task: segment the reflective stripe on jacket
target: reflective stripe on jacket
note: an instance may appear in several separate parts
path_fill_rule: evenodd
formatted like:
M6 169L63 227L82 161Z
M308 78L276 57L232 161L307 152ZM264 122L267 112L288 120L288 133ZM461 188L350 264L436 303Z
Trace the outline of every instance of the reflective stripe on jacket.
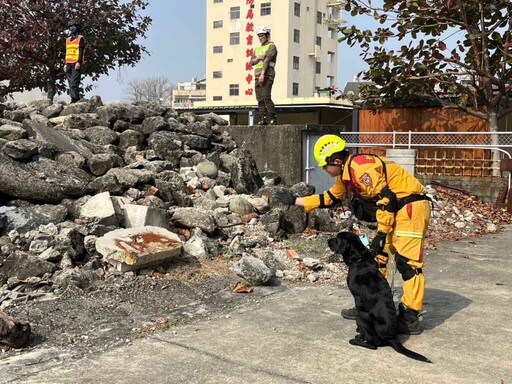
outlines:
M65 62L68 63L74 63L78 62L79 58L80 48L80 42L82 41L83 37L82 35L78 35L75 39L71 40L71 36L66 39L66 55ZM81 65L85 63L85 54L83 54Z

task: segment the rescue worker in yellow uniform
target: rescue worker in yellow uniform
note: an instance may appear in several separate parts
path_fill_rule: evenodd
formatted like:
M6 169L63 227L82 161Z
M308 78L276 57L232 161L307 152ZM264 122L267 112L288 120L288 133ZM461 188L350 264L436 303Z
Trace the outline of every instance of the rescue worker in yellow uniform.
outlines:
M319 138L314 147L314 155L319 167L323 167L330 176L335 177L335 184L325 193L303 197L296 197L286 190L279 191L275 198L286 204L303 206L307 213L318 207L329 207L346 199L351 210L358 219L369 221L376 220L378 224L377 233L370 246L382 273L387 276L386 267L389 255L395 255L396 266L403 279L403 293L399 307L399 332L406 334L420 334L421 330L418 316L423 307L425 287L423 252L425 236L430 218L430 201L425 189L420 182L400 165L386 158L373 155L351 155L345 148L345 141L337 135L326 135ZM357 314L356 308L342 309L342 317L356 320Z

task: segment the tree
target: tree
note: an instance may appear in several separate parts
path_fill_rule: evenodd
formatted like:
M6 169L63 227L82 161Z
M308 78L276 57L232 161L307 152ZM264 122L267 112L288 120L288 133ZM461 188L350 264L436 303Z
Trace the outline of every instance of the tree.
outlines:
M124 93L130 98L136 100L153 101L157 102L171 97L173 86L169 78L161 74L160 76L148 77L141 80L130 80L124 90Z
M491 132L498 131L498 119L512 112L511 96L512 86L512 2L508 0L449 0L439 1L417 0L384 0L379 7L372 5L371 1L347 0L346 9L353 16L370 16L382 25L374 30L361 30L355 25L340 28L341 34L340 42L345 42L351 47L357 44L362 48L361 56L370 68L364 72L362 78L373 83L363 87L362 105L371 108L393 105L415 105L427 101L448 108L459 108L488 122ZM401 44L398 50L389 45L394 42Z
M86 44L84 74L95 80L112 69L123 66L134 66L148 50L138 42L140 38L144 38L152 19L139 13L149 4L144 0L131 0L127 1L107 0L0 0L0 75L0 80L9 80L9 85L0 89L0 96L13 92L40 88L48 92L48 99L53 100L55 94L63 92L66 87L63 67L65 52L65 32L71 19L78 19L82 21Z

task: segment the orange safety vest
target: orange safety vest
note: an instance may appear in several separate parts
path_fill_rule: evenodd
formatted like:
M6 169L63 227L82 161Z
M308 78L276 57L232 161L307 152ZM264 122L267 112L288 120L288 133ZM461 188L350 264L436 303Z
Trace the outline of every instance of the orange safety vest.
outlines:
M66 38L66 57L65 62L68 63L75 63L78 61L79 55L79 48L80 42L83 38L83 36L82 35L78 35L73 41L71 41L71 37ZM82 64L86 63L85 62L85 53L84 53L82 59Z

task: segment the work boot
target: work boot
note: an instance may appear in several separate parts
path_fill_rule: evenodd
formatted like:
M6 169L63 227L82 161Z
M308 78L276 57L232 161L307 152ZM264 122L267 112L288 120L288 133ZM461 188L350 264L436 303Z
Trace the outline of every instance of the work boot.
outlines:
M269 124L270 125L275 125L277 124L277 120L276 117L274 117L270 119Z
M266 119L266 117L262 117L257 123L257 125L268 125L268 123Z
M347 309L342 309L341 314L342 317L349 320L356 320L357 318L357 310L355 306L354 307Z
M418 311L411 309L407 308L401 303L399 304L398 323L398 330L397 330L399 334L416 335L420 334L422 331L419 319L419 315Z

